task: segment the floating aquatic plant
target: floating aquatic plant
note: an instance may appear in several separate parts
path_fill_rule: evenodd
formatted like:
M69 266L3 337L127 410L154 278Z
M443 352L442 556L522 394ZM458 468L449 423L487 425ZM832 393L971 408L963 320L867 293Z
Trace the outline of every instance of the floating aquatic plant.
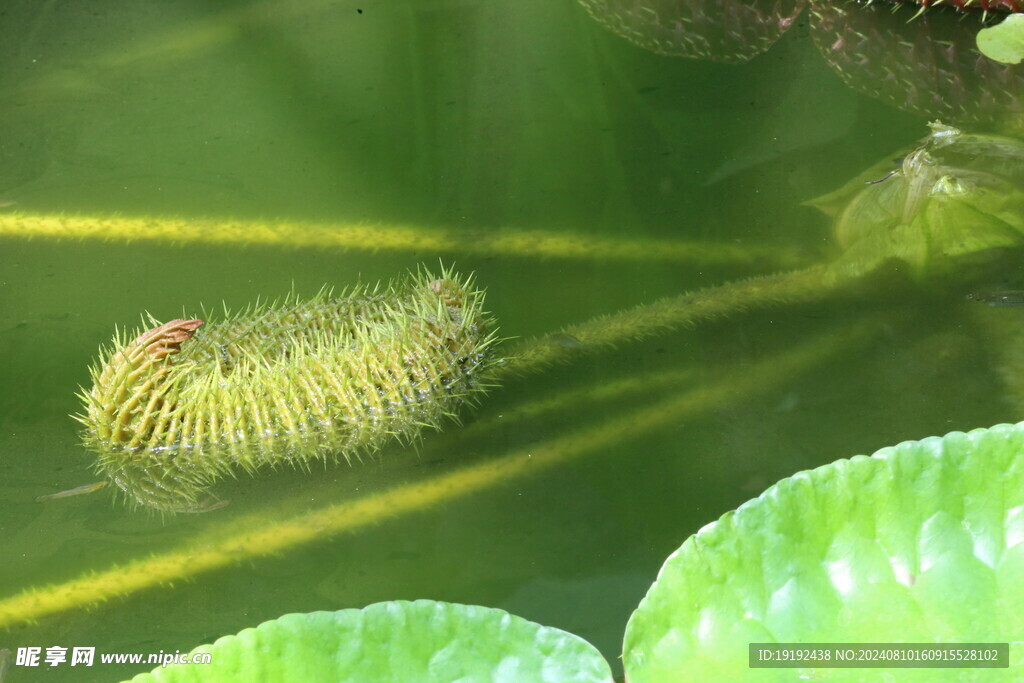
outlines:
M390 440L413 441L424 427L436 427L483 390L495 335L492 322L483 309L484 293L449 270L436 277L423 273L383 288L358 287L338 298L325 291L310 299L289 298L280 304L256 307L208 325L199 319L173 320L131 335L119 334L91 369L93 387L82 393L86 444L98 454L98 468L138 503L170 511L195 509L212 503L199 500L209 485L223 475L287 463L303 467L315 460L349 459L374 452Z
M579 637L555 628L542 626L498 609L425 600L381 602L359 609L286 615L192 650L190 656L207 654L211 658L208 665L172 664L132 678L135 683L197 683L201 681L327 681L359 683L367 681L417 681L435 683L466 681L561 683L613 683L609 665L594 646Z
M667 559L650 591L629 620L624 643L624 663L630 683L672 680L789 681L823 676L813 664L797 669L751 669L746 653L751 642L1015 642L1011 647L1011 670L998 680L1019 680L1022 667L1020 636L1024 628L1024 423L950 434L882 449L870 457L859 456L791 476L689 538ZM902 671L900 680L948 680L985 680L975 669L922 669ZM862 669L828 669L828 680L867 681ZM878 680L878 670L867 678Z
M977 39L978 49L990 59L1006 64L1019 64L1024 56L1024 14L1011 14L1000 23L995 26L982 29L979 33Z

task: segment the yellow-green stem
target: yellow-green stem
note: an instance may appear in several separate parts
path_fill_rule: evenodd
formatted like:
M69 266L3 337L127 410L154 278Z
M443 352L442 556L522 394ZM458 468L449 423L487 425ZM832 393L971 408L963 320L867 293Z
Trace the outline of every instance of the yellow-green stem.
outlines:
M585 352L609 349L623 343L652 336L657 333L753 309L776 305L813 302L825 299L834 293L843 280L833 274L828 266L821 265L789 272L757 277L663 299L565 328L559 332L523 342L509 352L511 359L498 370L499 374L521 375L537 371Z

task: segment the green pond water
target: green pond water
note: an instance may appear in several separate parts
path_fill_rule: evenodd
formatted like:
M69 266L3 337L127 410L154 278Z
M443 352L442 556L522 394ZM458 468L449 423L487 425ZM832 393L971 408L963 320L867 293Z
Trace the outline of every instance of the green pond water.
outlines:
M965 293L1016 288L1014 264L1001 263L981 285L865 287L808 304L760 309L590 352L564 336L565 362L503 381L461 420L414 446L392 445L372 461L243 475L216 488L230 504L212 512L166 518L128 509L109 487L91 495L37 503L34 498L98 480L72 418L98 346L147 311L161 321L216 307L393 278L423 263L474 271L511 352L518 341L679 293L789 268L767 257L728 263L664 258L656 249L626 258L475 249L482 235L538 230L581 237L582 244L631 239L796 249L810 263L830 254L829 220L801 202L823 194L925 134L928 116L906 113L848 88L823 61L801 19L767 53L742 66L654 55L610 33L571 0L460 0L221 3L133 3L110 0L91 3L5 1L0 22L0 199L5 214L172 218L296 225L375 225L424 231L458 229L464 242L440 250L427 241L401 249L295 247L235 242L63 239L3 233L0 248L0 598L183 549L242 520L276 521L505 457L555 458L556 463L473 489L454 488L441 500L262 556L246 556L164 586L146 587L91 607L73 606L0 631L0 648L95 646L98 653L182 651L286 613L359 607L382 600L427 598L496 607L589 639L617 668L624 625L666 557L694 532L788 474L897 442L1019 419L1001 384L993 339L975 330ZM733 390L654 429L593 443L564 463L552 447L696 387L711 386L839 329L872 331L769 386ZM119 680L151 666L63 666L9 670L9 680ZM522 405L611 383L639 377L652 388L516 416ZM690 373L678 383L653 381L677 370Z

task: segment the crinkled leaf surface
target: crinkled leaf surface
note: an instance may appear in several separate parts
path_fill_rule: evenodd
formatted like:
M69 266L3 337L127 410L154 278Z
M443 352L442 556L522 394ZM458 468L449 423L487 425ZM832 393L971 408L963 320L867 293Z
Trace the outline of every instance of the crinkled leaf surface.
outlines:
M173 665L134 677L133 681L237 681L241 682L346 681L362 683L380 681L423 681L450 682L493 681L610 682L612 678L608 664L593 646L576 636L554 628L541 626L497 609L421 600L384 602L358 609L286 615L193 650L212 654L212 664Z
M624 663L629 683L686 680L700 681L885 680L1024 680L1024 425L1020 423L910 442L796 474L691 536L665 563L657 580L629 621L624 644ZM1010 642L1011 670L921 669L882 670L874 669L748 669L749 642Z
M971 263L983 263L999 250L1024 247L1024 193L1008 189L1002 193L973 191L962 197L933 196L926 199L910 223L901 223L895 219L888 225L879 225L863 232L830 266L835 274L847 277L864 277L887 264L894 264L918 281L933 276L955 276L958 270Z

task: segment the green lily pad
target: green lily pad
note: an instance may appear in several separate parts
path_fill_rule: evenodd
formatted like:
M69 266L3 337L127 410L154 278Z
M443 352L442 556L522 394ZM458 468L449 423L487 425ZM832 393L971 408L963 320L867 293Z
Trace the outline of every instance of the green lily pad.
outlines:
M790 681L799 679L880 680L878 669L749 669L749 642L1010 642L1010 669L983 671L968 669L900 669L898 680L1020 680L1024 672L1024 422L909 442L793 475L690 537L664 564L657 580L629 621L624 642L624 663L629 683L673 680Z
M560 630L539 625L497 609L422 600L383 602L359 609L286 615L194 649L191 654L210 653L211 664L174 664L136 676L132 681L189 682L259 681L264 683L302 681L423 681L450 682L491 681L612 682L610 668L597 650L583 639Z
M1024 56L1024 14L1010 14L1000 23L994 26L981 29L977 37L977 44L979 51L987 57L995 61L1007 64L1019 64Z

